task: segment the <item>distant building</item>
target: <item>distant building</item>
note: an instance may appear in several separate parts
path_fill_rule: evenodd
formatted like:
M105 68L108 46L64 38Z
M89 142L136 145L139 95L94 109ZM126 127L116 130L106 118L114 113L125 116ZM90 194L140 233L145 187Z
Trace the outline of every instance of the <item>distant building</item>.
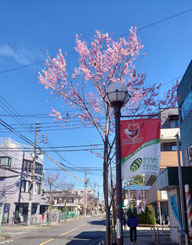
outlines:
M80 202L82 213L84 213L84 209L86 204L87 212L87 213L91 213L92 211L100 209L99 208L99 198L94 195L94 190L92 189L87 189L86 191L86 195L85 193L85 189L80 189L78 190L74 190L73 193L75 193L81 197ZM86 198L85 198L87 195L87 205L86 202Z
M48 205L44 196L44 174L43 159L43 155L39 155L37 156L35 172L35 183L32 187L32 152L26 152L22 150L23 146L16 142L11 139L1 139L0 146L0 207L2 216L1 219L3 223L12 223L20 218L21 223L27 221L28 216L29 196L29 191L33 188L32 204L31 217L31 223L40 223L41 214L45 212L45 207Z
M68 212L74 212L75 215L84 214L84 210L86 205L87 213L87 214L92 212L93 210L98 209L99 205L99 200L98 198L94 196L94 191L91 189L87 189L86 192L86 199L85 196L85 191L84 189L81 189L77 190L71 190L65 191L56 190L51 192L53 202L52 207L52 209L56 209ZM45 191L45 196L49 201L50 199L50 193L49 191Z
M161 149L161 153L160 172L164 170L167 166L178 166L177 155L176 139L175 135L180 132L179 127L179 117L177 108L171 108L169 109L165 109L161 110L161 128L160 137ZM146 195L146 204L149 205L149 204L153 206L155 210L156 219L161 223L165 223L169 222L169 216L168 199L167 190L158 190L157 181L157 176L152 175L148 175L145 179L145 184L151 186L149 190Z
M65 209L66 207L66 211L76 211L77 208L80 203L80 201L81 197L76 194L73 194L71 190L67 191L63 190L56 190L51 192L51 197L53 202L52 205L54 207L60 207L61 209ZM50 201L50 192L46 190L44 194L47 200Z
M146 202L146 196L147 192L150 188L150 186L138 185L129 185L129 183L125 182L125 184L123 187L123 209L127 210L128 208L132 208L136 207L138 212L139 213L145 210Z

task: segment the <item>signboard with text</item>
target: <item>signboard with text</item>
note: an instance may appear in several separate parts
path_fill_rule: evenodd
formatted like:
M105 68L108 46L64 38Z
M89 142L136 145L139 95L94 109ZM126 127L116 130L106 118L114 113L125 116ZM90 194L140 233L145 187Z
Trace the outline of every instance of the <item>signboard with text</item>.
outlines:
M121 121L120 126L121 147L122 169L122 179L124 179L135 176L135 175L148 174L158 175L160 166L160 119L139 119L135 120L129 120Z

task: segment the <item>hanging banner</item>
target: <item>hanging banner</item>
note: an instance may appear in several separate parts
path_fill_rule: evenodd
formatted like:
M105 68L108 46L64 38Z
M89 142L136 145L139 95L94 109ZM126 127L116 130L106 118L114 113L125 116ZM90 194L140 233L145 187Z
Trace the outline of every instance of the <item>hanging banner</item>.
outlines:
M140 190L137 190L136 193L137 208L137 214L141 214L142 212L142 194Z
M176 195L172 195L171 197L170 195L170 203L172 211L179 225L181 231L182 229L183 231L183 228L179 212L178 207L177 201L176 199Z
M122 180L136 175L147 174L158 175L160 166L160 119L138 119L136 120L129 120L121 121L120 126L121 149L122 167Z

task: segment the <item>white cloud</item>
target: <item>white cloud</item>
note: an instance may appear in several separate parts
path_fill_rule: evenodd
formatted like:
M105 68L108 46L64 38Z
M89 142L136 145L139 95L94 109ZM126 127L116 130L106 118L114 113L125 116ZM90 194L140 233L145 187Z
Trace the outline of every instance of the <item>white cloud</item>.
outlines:
M20 48L14 49L9 46L10 45L5 44L4 45L0 45L0 56L1 62L5 59L13 59L18 63L23 65L27 65L37 60L39 58L35 57L33 50L28 50L24 48Z

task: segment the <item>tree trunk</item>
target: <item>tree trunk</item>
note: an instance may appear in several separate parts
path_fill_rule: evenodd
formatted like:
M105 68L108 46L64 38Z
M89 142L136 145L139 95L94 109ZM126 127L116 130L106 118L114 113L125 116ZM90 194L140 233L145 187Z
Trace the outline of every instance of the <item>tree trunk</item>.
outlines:
M103 175L103 179L104 187L103 185L104 193L105 202L106 220L106 245L110 245L110 216L108 200L108 135L105 135L104 150L104 158L103 168L104 170Z

